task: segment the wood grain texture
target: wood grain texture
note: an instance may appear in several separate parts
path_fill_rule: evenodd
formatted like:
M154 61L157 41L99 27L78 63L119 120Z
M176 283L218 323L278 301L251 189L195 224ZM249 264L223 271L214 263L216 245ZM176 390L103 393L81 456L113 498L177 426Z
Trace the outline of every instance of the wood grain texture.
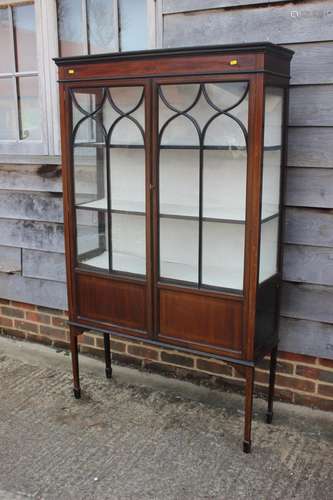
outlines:
M52 252L48 252L36 250L22 249L22 272L23 276L56 281L66 283L65 262L65 258L64 254Z
M11 247L0 245L0 273L15 273L21 271L21 249L19 248Z
M312 85L295 87L291 87L290 91L289 125L296 126L333 126L333 85L320 85L316 86Z
M320 168L333 168L333 128L307 127L290 127L288 133L288 166Z
M252 6L262 4L267 4L267 1L259 0L163 0L163 6L162 10L163 14L167 14L183 12L189 12L197 10L204 10L222 8L229 8L245 6ZM270 0L270 3L274 3L281 2L281 0Z
M333 310L332 306L333 302L333 287L316 285L300 284L285 282L284 281L282 289L281 314L283 316L301 319L305 319L329 323L333 323Z
M286 204L290 206L326 208L333 208L333 169L307 168L301 168L300 167L287 169L286 196Z
M52 308L65 310L67 307L66 284L62 283L34 278L28 278L16 275L11 275L0 273L0 297L5 299L14 300L30 304L34 304Z
M63 206L62 197L57 193L49 194L51 193L14 191L0 190L0 218L28 220L52 222L63 222Z
M285 245L284 252L283 280L304 283L320 284L333 286L333 249L321 247L296 245Z
M0 189L42 192L49 192L58 193L62 191L61 180L61 167L54 165L12 165L0 164Z
M10 246L50 251L63 253L64 251L63 225L61 224L43 222L29 221L11 219L0 219L0 225L1 243Z
M303 85L308 84L322 84L333 83L332 60L333 62L333 42L324 42L320 43L314 43L294 44L284 45L295 52L291 64L291 85L299 84Z
M333 359L333 325L316 321L312 321L281 317L280 322L280 337L279 350L330 359Z
M196 12L190 14L182 13L164 16L164 46L169 47L212 44L249 43L261 40L281 44L286 44L316 41L326 41L332 39L333 20L333 13L330 0L324 0L320 2L313 0L305 3L295 4L290 3L267 6L259 6L255 9L251 8L225 10L221 9Z
M286 208L286 215L285 230L284 241L287 243L310 245L316 246L333 247L333 211L331 210L303 208Z

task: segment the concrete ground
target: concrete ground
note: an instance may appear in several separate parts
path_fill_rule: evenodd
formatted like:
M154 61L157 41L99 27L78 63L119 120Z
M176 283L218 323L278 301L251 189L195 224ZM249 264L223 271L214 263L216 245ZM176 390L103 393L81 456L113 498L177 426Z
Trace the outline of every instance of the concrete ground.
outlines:
M264 423L265 403L261 400L255 401L252 455L241 452L243 420L243 398L238 395L216 391L184 382L117 366L112 381L104 379L104 367L102 362L81 356L81 373L84 398L78 401L71 397L70 356L41 346L0 338L0 498L8 500L37 499L181 499L197 499L201 498L270 500L277 499L333 499L333 415L326 413L280 403L275 405L275 421L270 427Z

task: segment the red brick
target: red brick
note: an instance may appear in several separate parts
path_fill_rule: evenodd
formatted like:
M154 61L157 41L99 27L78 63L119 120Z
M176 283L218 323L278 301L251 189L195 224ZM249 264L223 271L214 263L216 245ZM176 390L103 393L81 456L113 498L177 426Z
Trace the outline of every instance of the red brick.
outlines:
M284 359L294 361L298 361L302 363L310 364L312 365L316 363L317 358L310 356L303 355L294 353L283 352L279 352L278 354L278 358L280 359Z
M0 326L9 327L13 327L13 319L9 318L3 317L0 316Z
M321 384L319 384L318 387L318 394L323 395L328 397L333 398L333 385Z
M4 335L21 339L26 339L26 334L25 332L14 329L11 329L3 328L1 333Z
M278 373L293 374L294 370L294 364L290 363L284 361L278 360L276 369ZM270 369L270 358L266 358L259 362L257 366L259 369L269 371Z
M326 399L314 396L312 396L300 394L295 393L295 403L304 406L316 408L325 411L329 411L333 412L333 399Z
M54 339L62 340L66 340L66 334L65 330L62 330L48 326L41 325L40 328L40 333L41 335L45 335Z
M26 319L30 321L37 322L37 323L50 324L50 316L36 312L27 311L26 314Z
M10 301L6 299L0 299L0 306L1 304L5 305L9 305L10 303Z
M27 333L26 338L27 340L45 345L50 345L52 344L52 340L50 338L46 337L36 334Z
M193 367L194 363L193 359L191 358L180 354L162 351L161 356L162 361L173 364L188 367Z
M153 349L148 348L141 345L134 345L130 344L127 349L128 353L128 354L147 359L156 360L158 360L158 351Z
M123 342L119 341L119 342L112 339L111 340L111 351L114 352L125 353L126 349L126 344ZM103 338L99 337L96 337L96 343L98 348L104 349L104 342Z
M3 306L1 309L3 315L21 319L24 318L24 312L22 309L18 309L16 308Z
M314 379L314 380L318 379L319 373L319 372L318 368L313 367L304 365L297 365L296 368L296 375L298 375L307 378Z
M327 359L319 358L319 364L326 367L331 368L333 369L333 360Z
M21 320L15 320L14 324L16 328L20 330L24 330L28 332L32 332L37 333L38 331L38 326L37 324Z
M278 386L282 386L287 388L292 389L298 390L306 392L314 392L315 390L315 383L309 380L299 379L287 376L281 375L277 375L276 379L276 383Z
M197 362L197 368L200 370L208 372L219 375L225 375L232 376L233 372L231 366L224 364L204 359L198 359Z
M93 346L95 345L94 338L93 336L87 334L83 334L83 335L78 336L78 343L80 344L84 344Z
M38 311L52 315L62 316L62 310L52 308L41 306L37 306Z
M259 370L255 370L255 381L261 383L268 385L269 376L268 372L264 372Z
M62 317L53 316L52 319L52 325L53 325L59 328L67 328L67 322L66 318Z
M11 305L15 307L23 308L24 309L35 310L36 308L36 306L32 304L24 303L16 301L11 301Z
M333 371L321 370L319 372L319 376L318 378L320 381L328 383L333 384Z

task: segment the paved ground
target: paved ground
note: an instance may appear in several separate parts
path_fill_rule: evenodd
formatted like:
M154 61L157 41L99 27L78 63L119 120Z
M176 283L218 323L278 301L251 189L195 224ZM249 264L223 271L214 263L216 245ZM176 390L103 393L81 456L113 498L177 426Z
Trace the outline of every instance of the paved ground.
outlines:
M216 391L122 367L114 367L115 377L110 383L103 376L104 369L101 362L82 357L82 385L86 393L82 400L76 401L71 396L70 360L68 356L40 346L0 338L0 499L13 500L32 499L181 499L197 499L202 498L271 500L275 499L324 500L333 498L333 415L279 403L275 409L275 423L269 427L264 422L264 402L255 400L254 442L252 455L246 455L241 452L242 400L240 396Z

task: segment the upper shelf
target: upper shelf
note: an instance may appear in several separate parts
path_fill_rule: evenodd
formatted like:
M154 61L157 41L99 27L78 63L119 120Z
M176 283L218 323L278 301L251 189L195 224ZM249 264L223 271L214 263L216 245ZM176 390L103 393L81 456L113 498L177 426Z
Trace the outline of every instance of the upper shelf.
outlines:
M240 150L245 151L247 146L227 145L203 145L202 149L207 150L211 150L236 151ZM160 145L159 149L164 150L200 150L201 147L197 145L179 145L174 144L170 145ZM87 148L100 147L105 147L105 142L76 142L73 147L83 147ZM111 144L107 147L111 148L139 149L143 149L146 147L141 144ZM281 145L272 145L270 146L265 146L263 149L266 151L277 151L281 149Z

